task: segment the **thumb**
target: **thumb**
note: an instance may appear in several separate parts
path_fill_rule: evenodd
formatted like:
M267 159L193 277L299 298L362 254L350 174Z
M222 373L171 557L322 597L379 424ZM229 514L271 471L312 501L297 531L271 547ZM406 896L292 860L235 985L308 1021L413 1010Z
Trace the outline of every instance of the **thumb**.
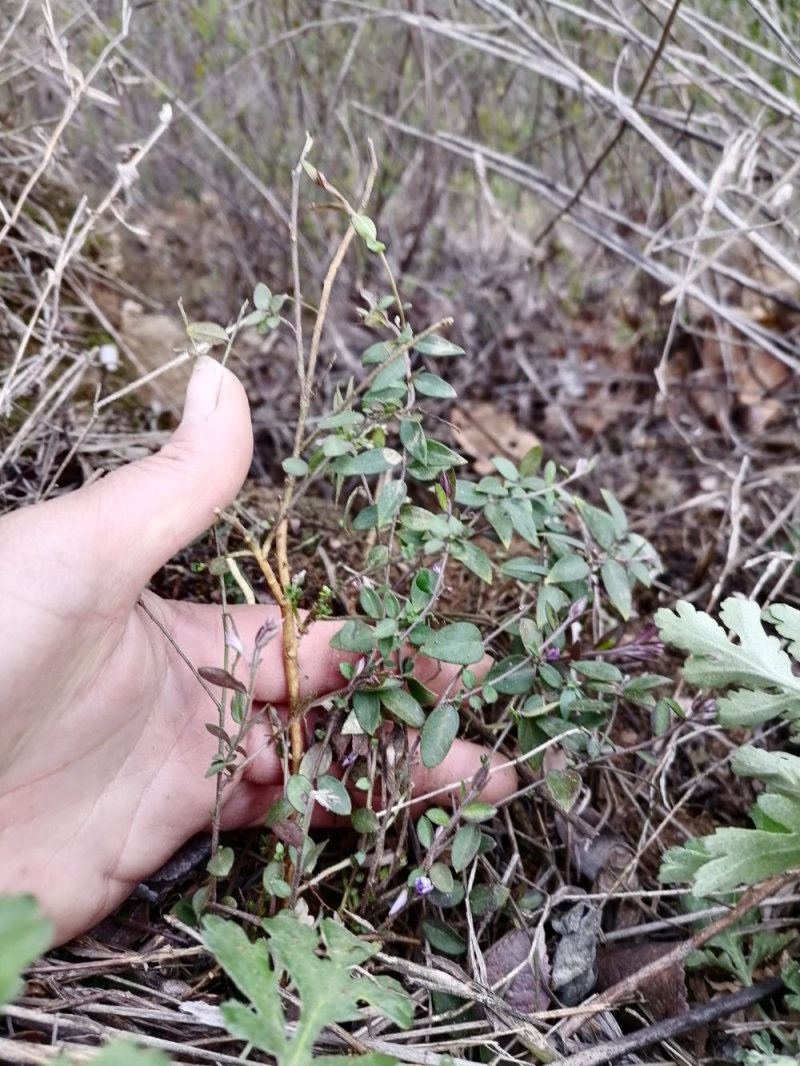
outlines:
M198 357L188 387L181 423L165 446L158 453L116 470L103 479L67 498L76 509L75 519L86 526L84 543L95 545L95 559L100 571L116 578L116 594L136 594L161 565L210 526L215 520L214 508L224 508L232 502L247 473L252 458L253 438L248 402L242 385L230 371L208 356Z

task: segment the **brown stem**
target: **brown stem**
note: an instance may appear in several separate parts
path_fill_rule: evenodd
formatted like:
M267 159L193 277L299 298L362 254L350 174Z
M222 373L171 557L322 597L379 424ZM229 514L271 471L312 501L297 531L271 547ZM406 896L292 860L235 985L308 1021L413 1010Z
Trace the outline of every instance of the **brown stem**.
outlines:
M275 537L275 551L279 580L284 594L280 606L283 625L283 649L287 688L289 715L289 727L292 761L292 773L298 773L304 752L302 725L302 711L299 675L299 652L294 605L284 592L291 586L291 574L288 557L288 522L284 519L277 526Z

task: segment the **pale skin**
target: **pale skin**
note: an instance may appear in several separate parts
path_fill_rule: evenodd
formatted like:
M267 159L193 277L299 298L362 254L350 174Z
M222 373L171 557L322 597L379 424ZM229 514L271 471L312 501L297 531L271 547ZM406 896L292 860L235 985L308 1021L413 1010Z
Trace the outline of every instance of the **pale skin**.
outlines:
M155 570L213 523L216 509L231 504L248 470L253 449L248 400L235 377L209 358L201 358L191 379L182 424L161 452L124 467L71 494L11 513L0 522L0 894L34 893L54 921L56 944L83 932L113 910L139 882L159 868L190 836L209 827L216 785L205 775L217 744L204 725L216 721L217 709L175 647L195 666L220 666L223 653L222 619L219 607L163 600L143 589ZM263 726L251 730L245 745L252 757L224 793L222 828L258 825L282 789L281 762ZM340 688L339 656L328 647L334 623L314 625L301 644L300 665L304 697ZM469 779L479 767L483 749L457 741L444 764L433 771L415 771L417 794ZM280 637L262 649L255 699L280 706L286 692ZM270 608L232 607L235 625L245 649L251 649ZM482 798L495 802L514 791L515 774L497 761ZM174 645L141 607L140 596L171 637ZM446 673L432 681L423 665L423 679L439 687L449 679Z

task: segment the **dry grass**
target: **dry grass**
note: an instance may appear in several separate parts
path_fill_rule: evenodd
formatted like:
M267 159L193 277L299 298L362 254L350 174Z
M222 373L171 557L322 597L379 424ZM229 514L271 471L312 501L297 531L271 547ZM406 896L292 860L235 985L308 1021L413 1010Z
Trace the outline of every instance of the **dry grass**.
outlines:
M365 135L373 135L382 166L373 211L402 283L423 319L453 313L470 358L454 379L464 410L487 403L563 462L594 455L597 483L611 486L664 558L665 571L628 637L653 657L645 626L655 607L682 596L709 610L733 592L796 603L800 497L797 392L800 267L796 259L800 56L795 5L686 0L682 3L444 1L438 5L330 2L127 4L65 2L0 10L0 512L76 487L165 440L181 400L181 368L112 403L103 401L169 358L182 341L174 300L183 295L191 317L232 319L256 279L288 288L289 174L309 127L340 186L357 188L366 169ZM618 1021L607 1011L561 1046L566 1021L550 1012L518 1014L485 986L486 950L515 922L543 936L552 911L587 890L604 906L610 943L683 930L682 892L656 886L662 848L723 823L742 823L750 797L732 793L728 761L736 746L700 704L655 738L646 713L623 705L608 730L617 749L585 767L583 809L570 824L541 803L541 781L530 773L496 825L497 851L479 862L511 890L512 902L498 919L441 911L468 942L462 965L425 957L415 913L387 936L383 966L404 977L420 1003L415 1030L403 1037L377 1022L354 1037L411 1063L470 1062L475 1046L524 1062L543 1040L576 1053L619 1038ZM207 994L210 964L185 931L140 904L117 923L34 969L27 996L8 1014L2 1061L47 1063L60 1042L86 1048L118 1027L170 1052L176 1062L238 1062L239 1046L183 1006ZM291 345L274 338L242 345L239 366L252 395L258 447L250 500L269 489L291 447L294 398ZM371 280L369 263L355 259L336 292L323 348L317 403L323 407L339 379L357 370L366 335L354 322L352 295ZM319 210L300 233L304 264L319 284L335 221ZM321 533L307 560L345 588L352 575L341 541ZM762 908L762 928L780 930L798 914L791 886L780 886ZM600 881L582 865L585 841L597 836L620 850ZM344 841L312 895L338 907ZM179 560L160 587L197 595ZM502 589L470 605L489 620L505 610ZM258 871L257 842L241 840L242 871ZM477 1008L466 1018L447 997L468 988ZM257 872L229 887L245 900ZM524 913L518 906L534 891L542 898ZM706 990L692 977L689 1006Z

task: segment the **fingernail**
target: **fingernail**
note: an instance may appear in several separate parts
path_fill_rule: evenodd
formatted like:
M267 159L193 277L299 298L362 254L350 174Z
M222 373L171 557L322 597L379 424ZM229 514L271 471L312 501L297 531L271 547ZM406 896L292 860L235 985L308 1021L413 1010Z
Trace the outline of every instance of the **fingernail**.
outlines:
M216 409L220 393L223 374L223 367L214 359L205 355L197 358L187 389L182 418L182 424L191 424L206 421Z

